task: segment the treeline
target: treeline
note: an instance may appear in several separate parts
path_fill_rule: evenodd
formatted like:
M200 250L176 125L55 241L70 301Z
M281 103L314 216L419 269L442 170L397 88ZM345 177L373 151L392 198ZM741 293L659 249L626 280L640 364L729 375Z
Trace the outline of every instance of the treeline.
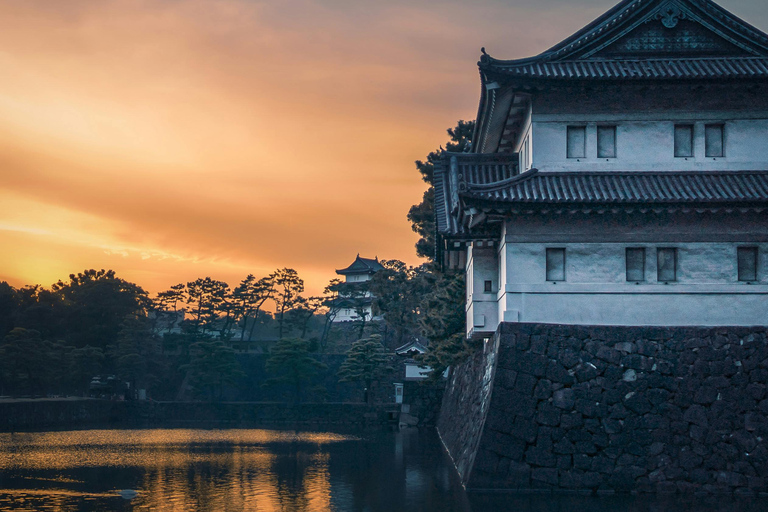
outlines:
M294 269L282 268L261 279L249 274L235 287L208 277L176 285L152 297L138 285L117 277L114 271L87 270L47 288L38 285L15 288L0 282L0 395L27 396L94 394L94 378L112 375L114 382L130 382L130 390L144 389L156 399L222 399L236 391L244 376L236 356L237 352L261 350L270 352L265 371L270 372L269 382L287 384L296 390L296 400L301 398L303 385L325 369L317 356L329 351L346 352L360 339L370 348L372 338L385 353L415 337L441 340L463 330L462 289L456 277L446 277L424 266L414 268L395 260L382 262L385 268L366 284L331 281L320 296L305 296L303 281ZM334 321L341 308L354 308L361 320L343 326ZM371 378L361 374L352 364L339 379L369 382ZM438 369L448 361L439 349L426 360ZM371 322L367 290L374 294L373 313L384 321ZM359 349L353 360L370 365L371 361L360 362Z
M464 335L464 278L462 273L444 274L434 265L434 257L442 247L436 233L433 184L435 165L442 157L442 147L415 165L428 187L420 203L411 207L407 218L420 238L415 250L431 262L414 268L396 260L382 261L383 268L368 283L344 283L337 279L331 280L321 296L304 296L304 282L293 269L283 268L259 279L250 274L234 287L208 277L176 285L151 298L141 287L117 277L113 271L87 270L49 288L29 286L16 289L0 281L0 395L85 394L92 390L92 377L109 374L158 398L219 397L243 384L243 373L235 354L264 344L270 355L264 370L272 375L268 382L290 384L297 400L310 378L329 371L317 356L331 351L349 354L338 376L341 380L363 382L368 388L387 366L383 362L393 349L417 337L430 348L421 361L433 368L435 377L472 351ZM475 122L460 121L448 133L445 151L461 152L469 150ZM354 310L359 320L353 325L338 326L334 321L342 308Z

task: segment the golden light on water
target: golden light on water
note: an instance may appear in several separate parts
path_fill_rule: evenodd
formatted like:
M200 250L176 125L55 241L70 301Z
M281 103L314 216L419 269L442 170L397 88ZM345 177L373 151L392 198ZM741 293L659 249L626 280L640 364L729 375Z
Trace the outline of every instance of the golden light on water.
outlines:
M233 430L221 431L170 429L166 430L100 430L36 433L0 434L0 472L14 475L23 482L20 486L0 490L0 506L25 502L45 503L45 510L55 510L75 500L93 500L120 503L121 480L94 482L93 478L128 471L141 471L143 476L132 504L135 508L168 511L206 510L331 511L331 486L328 468L330 456L325 450L334 443L356 441L356 437L327 433L304 433L264 430ZM93 485L107 486L100 492L93 492ZM285 473L294 476L285 481Z
M259 430L195 430L170 429L166 430L98 430L34 433L0 433L0 470L37 469L65 469L108 466L161 468L170 467L181 467L205 460L210 460L223 465L231 460L230 449L235 450L240 460L250 463L256 462L271 445L301 442L320 447L332 443L352 440L356 438L332 433L298 433L287 431Z

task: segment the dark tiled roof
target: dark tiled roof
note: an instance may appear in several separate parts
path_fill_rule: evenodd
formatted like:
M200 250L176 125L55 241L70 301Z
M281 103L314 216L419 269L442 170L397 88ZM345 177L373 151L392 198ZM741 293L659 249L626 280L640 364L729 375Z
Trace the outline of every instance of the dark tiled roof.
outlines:
M709 0L681 0L671 3L666 0L624 0L585 27L548 50L534 57L514 60L500 60L483 53L479 64L481 71L510 76L546 79L683 79L768 78L768 35ZM642 32L663 25L662 32Z
M671 6L674 10L679 7L669 4L668 0L623 0L591 23L546 51L542 55L558 58L592 53L596 46L607 39L617 40L619 35L625 34L642 23L667 17L666 12ZM741 43L742 47L763 54L768 47L768 35L720 6L712 0L681 0L687 4L688 12L679 11L672 15L672 29L677 23L676 18L691 19L708 26L709 30L727 39Z
M417 340L412 340L412 341L402 346L395 349L395 353L399 355L405 355L413 351L424 354L428 349Z
M638 204L681 203L700 204L723 203L768 203L768 171L717 171L657 172L539 172L534 169L501 183L470 187L461 197L467 201L478 200L507 203L576 204Z
M379 262L377 258L373 259L367 258L361 258L358 254L355 260L351 265L344 269L336 270L336 273L340 275L358 273L374 273L384 268Z
M451 210L459 204L452 205L453 197L458 201L458 194L473 186L493 184L506 181L518 173L518 163L516 155L498 154L456 153L443 152L440 159L436 164L434 177L436 221L439 233L456 229L455 220L451 215Z
M756 57L730 58L651 59L625 60L585 60L567 61L507 63L499 62L486 66L506 75L531 78L558 79L704 79L731 78L768 78L768 58Z

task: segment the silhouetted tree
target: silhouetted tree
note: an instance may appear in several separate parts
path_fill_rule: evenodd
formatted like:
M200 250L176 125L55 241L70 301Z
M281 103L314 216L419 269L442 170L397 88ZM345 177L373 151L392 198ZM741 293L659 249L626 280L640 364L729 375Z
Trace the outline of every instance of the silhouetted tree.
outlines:
M418 332L422 300L423 296L430 291L422 275L429 270L425 266L411 267L398 260L382 260L383 269L375 273L370 283L370 289L375 298L373 303L374 313L382 315L388 327L395 332L395 340L398 345L402 344L406 334Z
M462 362L478 345L466 339L464 303L465 297L465 283L463 273L452 273L431 272L420 275L424 282L423 287L430 290L423 295L420 308L423 313L418 319L422 335L431 341L428 352L416 357L418 361L434 369L429 378L436 379L441 377L446 369Z
M416 160L416 166L422 177L429 187L424 193L422 200L419 204L412 206L408 214L408 220L412 223L412 228L420 237L416 244L417 254L430 260L434 259L436 252L435 240L436 228L434 208L434 173L435 163L441 158L441 149L428 154L425 161ZM463 152L471 146L471 140L475 124L474 120L468 122L460 120L454 128L446 130L450 138L446 145L445 151L452 152Z
M305 382L309 381L321 370L328 367L310 354L309 341L293 338L279 339L271 350L265 366L267 373L277 375L266 381L265 385L273 385L282 383L290 385L295 389L295 401L300 402L302 398L302 393Z
M151 303L146 292L137 285L116 277L115 272L111 270L96 270L90 269L78 274L70 274L68 282L59 281L52 286L52 292L58 300L52 304L55 314L60 320L63 331L57 334L77 347L88 345L102 347L114 342L124 320L130 315L146 315Z
M179 306L185 303L186 289L184 283L180 283L172 286L168 290L158 293L153 302L153 310L155 317L153 324L153 329L157 332L159 327L160 331L166 330L170 331L176 324L178 320Z
M307 297L299 296L296 301L294 306L287 314L288 318L287 322L290 323L292 330L296 330L300 332L299 338L305 339L308 327L310 322L317 312L323 307L324 301L322 297Z
M3 280L0 284L0 339L6 335L15 325L19 311L19 298L15 289Z
M240 335L240 341L244 341L245 337L245 333L249 331L249 338L251 339L257 320L260 311L265 302L272 297L274 289L274 273L257 280L253 274L249 274L233 291L232 296L238 320L241 324ZM251 325L250 332L248 328L249 319L251 319Z
M68 379L70 388L79 394L87 394L89 388L89 384L93 377L102 373L105 359L104 351L100 348L87 345L84 347L76 348L71 351L68 367Z
M207 395L210 400L221 399L226 385L233 384L244 375L235 357L234 351L220 340L208 340L195 342L190 348L191 361L181 369L186 371L190 382L198 395Z
M40 395L45 394L57 375L55 365L61 365L55 358L61 345L56 345L41 338L38 331L21 328L15 328L6 335L0 348L0 371L4 385L11 394L29 394Z
M329 332L336 317L343 306L343 303L340 297L339 292L343 283L340 279L334 277L324 289L323 294L323 305L325 309L325 320L319 344L321 351L324 351L326 346Z
M380 335L373 334L368 338L358 340L353 343L347 353L346 359L337 372L341 382L361 382L365 385L364 401L370 403L372 386L373 382L382 378L395 370L390 365L391 355L382 344Z
M186 300L190 307L190 319L189 323L192 327L191 331L199 336L203 336L208 332L216 329L215 325L221 314L226 313L226 300L229 290L227 283L206 277L187 283L186 290Z
M161 377L162 362L160 356L161 349L159 339L151 327L149 320L145 317L131 317L126 319L122 326L115 344L110 347L110 354L114 361L116 370L121 379L130 382L133 390L141 388L148 389Z
M276 307L276 312L279 328L279 338L283 338L284 331L285 313L296 306L298 300L300 295L304 290L304 283L295 270L288 268L284 268L275 272L274 279L275 291L273 297Z
M39 285L21 287L16 291L19 307L15 320L15 327L19 327L36 330L41 333L42 338L57 338L68 339L67 323L71 320L68 317L67 304L62 295L47 289Z

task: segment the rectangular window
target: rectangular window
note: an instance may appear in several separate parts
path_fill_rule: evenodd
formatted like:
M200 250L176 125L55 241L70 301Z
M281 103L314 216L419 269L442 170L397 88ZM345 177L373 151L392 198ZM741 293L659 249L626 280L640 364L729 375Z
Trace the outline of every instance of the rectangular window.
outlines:
M626 248L626 281L645 281L645 248Z
M659 248L657 251L657 280L660 282L665 282L676 281L677 257L677 249L673 248Z
M491 293L492 291L492 281L488 280L484 281L484 291L487 293Z
M685 125L675 125L674 130L674 157L694 157L693 148L693 125L687 124Z
M548 248L546 251L546 277L547 281L565 281L565 248Z
M724 157L724 125L720 124L711 124L709 125L705 125L705 157Z
M597 126L597 156L600 158L616 158L616 134L617 126Z
M586 145L586 127L582 126L567 126L567 158L584 158L586 153L585 147Z
M738 271L738 281L757 281L757 261L758 251L757 247L737 247Z

